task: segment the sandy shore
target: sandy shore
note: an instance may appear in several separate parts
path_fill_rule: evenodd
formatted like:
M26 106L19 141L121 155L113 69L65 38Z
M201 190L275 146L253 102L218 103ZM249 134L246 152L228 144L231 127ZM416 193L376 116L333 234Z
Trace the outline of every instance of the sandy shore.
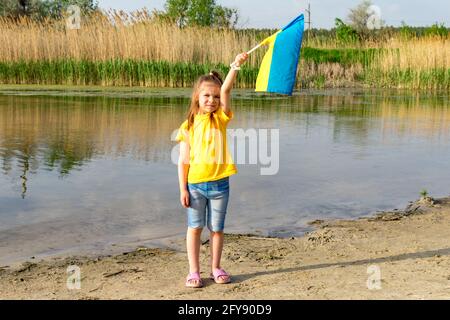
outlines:
M405 210L379 213L370 218L354 220L315 221L316 230L302 237L285 239L256 237L240 235L226 235L226 239L223 257L223 267L233 275L233 283L219 286L208 279L208 243L202 245L201 257L205 287L201 289L188 289L183 286L187 270L186 252L144 248L115 256L91 258L83 257L55 258L13 267L0 268L0 299L7 299L450 299L450 198L430 199L411 203ZM72 265L78 266L81 274L81 288L69 290L67 286L67 268Z

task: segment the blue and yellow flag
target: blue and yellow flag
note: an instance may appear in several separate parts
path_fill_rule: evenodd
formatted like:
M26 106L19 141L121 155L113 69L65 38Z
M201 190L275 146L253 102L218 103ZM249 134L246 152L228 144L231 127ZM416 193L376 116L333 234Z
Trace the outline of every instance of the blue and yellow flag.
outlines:
M284 28L261 42L261 45L269 45L269 48L263 59L256 82L256 92L270 92L291 95L294 89L301 46L304 28L304 16L301 14Z

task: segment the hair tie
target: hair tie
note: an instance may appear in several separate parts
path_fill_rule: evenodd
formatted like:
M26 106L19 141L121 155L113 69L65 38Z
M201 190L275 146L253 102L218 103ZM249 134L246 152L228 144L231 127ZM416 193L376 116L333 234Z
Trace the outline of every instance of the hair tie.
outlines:
M210 72L209 75L214 76L213 72Z

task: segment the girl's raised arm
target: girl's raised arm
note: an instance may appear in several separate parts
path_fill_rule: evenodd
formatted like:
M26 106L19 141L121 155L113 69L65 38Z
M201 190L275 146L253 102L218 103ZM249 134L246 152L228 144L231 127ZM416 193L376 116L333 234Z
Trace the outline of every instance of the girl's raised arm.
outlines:
M230 115L231 107L231 91L233 87L238 71L233 68L231 68L221 88L221 94L220 99L222 109L224 113L228 116ZM238 67L244 63L248 58L248 53L242 53L237 55L235 59L234 64Z

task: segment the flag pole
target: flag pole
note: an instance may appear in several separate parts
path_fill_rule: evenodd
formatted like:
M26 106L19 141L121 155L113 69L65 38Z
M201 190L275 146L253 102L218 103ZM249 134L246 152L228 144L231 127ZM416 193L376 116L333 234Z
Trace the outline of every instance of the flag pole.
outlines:
M256 50L260 47L261 47L262 43L259 44L247 52L247 54L249 54Z
M252 53L252 52L256 50L263 45L261 44L263 43L259 43L258 45L251 49L247 52L248 55ZM234 69L240 70L238 69L240 69L240 67L236 67L236 65L234 61L230 66Z

